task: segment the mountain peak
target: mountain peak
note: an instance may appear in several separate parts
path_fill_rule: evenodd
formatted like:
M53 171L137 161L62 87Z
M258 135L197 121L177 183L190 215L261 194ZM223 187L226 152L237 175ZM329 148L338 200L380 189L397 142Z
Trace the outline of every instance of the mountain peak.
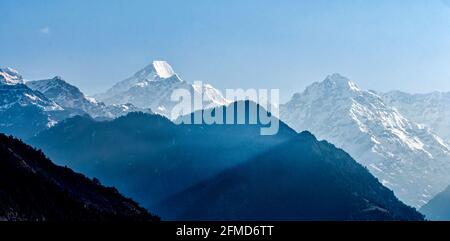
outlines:
M60 76L56 76L52 78L54 80L63 81L63 78Z
M137 80L149 80L166 79L176 75L176 74L173 69L168 62L161 60L155 60L144 68L136 73L134 76Z
M349 89L354 91L358 91L360 90L356 84L346 77L343 76L338 73L333 73L335 74L328 75L324 81L323 82L325 85L336 88L342 88Z
M153 68L158 76L161 78L169 78L176 74L175 73L172 68L166 61L156 60L157 61L153 61L152 66L153 64Z
M324 95L322 94L328 95L331 93L339 94L343 94L352 96L352 95L361 93L361 89L353 82L349 79L339 74L335 73L327 76L323 81L319 82L315 82L307 87L303 93L294 94L293 99L298 99L305 95L311 95L316 96L317 94Z
M5 67L7 68L0 68L0 83L3 84L12 85L19 84L23 83L23 79L21 75L18 72L18 71L9 67Z

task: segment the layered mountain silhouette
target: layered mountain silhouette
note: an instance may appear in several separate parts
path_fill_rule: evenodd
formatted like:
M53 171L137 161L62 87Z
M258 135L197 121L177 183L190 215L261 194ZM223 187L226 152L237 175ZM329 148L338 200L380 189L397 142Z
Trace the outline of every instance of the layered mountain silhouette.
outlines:
M196 125L177 125L166 118L155 114L131 113L126 116L118 118L112 121L98 122L86 116L71 118L40 134L35 138L31 139L30 143L42 149L54 160L60 164L69 166L92 177L97 177L107 184L117 187L124 193L134 198L148 208L167 197L201 180L253 157L264 150L272 146L283 142L295 136L296 132L281 122L278 135L266 136L260 136L260 124L209 125L204 124ZM247 108L255 103L246 102Z
M99 122L87 117L80 117L69 119L42 133L29 142L41 148L59 163L67 165L88 175L98 177L109 185L117 186L124 194L131 196L147 207L159 214L163 214L162 218L189 219L191 216L185 214L188 203L176 207L173 196L183 198L179 193L190 192L195 184L223 176L222 171L233 176L220 184L214 192L204 194L203 209L215 208L221 202L208 204L207 200L216 200L216 194L226 194L241 184L245 186L248 180L248 189L236 193L236 204L243 200L239 195L248 195L244 201L248 201L247 205L254 205L253 213L238 215L242 207L230 205L223 217L206 214L202 211L193 219L263 219L267 217L266 210L258 195L267 195L268 199L273 198L272 204L283 206L289 203L284 210L274 210L272 219L295 219L300 220L315 216L317 220L335 219L410 220L421 220L421 215L396 199L392 192L385 188L371 175L344 152L328 145L318 143L315 138L304 133L299 135L280 121L279 134L271 136L260 136L261 124L230 124L226 125L188 124L175 125L164 117L152 114L132 113L112 121ZM309 216L294 208L293 200L302 197L306 199L313 189L328 199L323 201L332 208L325 208L325 204L311 211ZM310 183L301 181L318 176L326 176L322 183L325 187L316 189L319 178ZM347 207L338 214L324 215L328 211ZM247 110L255 103L246 101L245 105ZM310 169L308 162L318 166L317 170ZM284 215L290 207L294 213L290 216ZM277 195L287 195L289 192L291 197L278 198ZM226 114L226 107L217 107L213 112L220 108ZM176 213L166 212L168 208L173 209ZM265 111L262 107L257 106L258 111ZM304 176L299 174L307 172L311 174ZM244 119L249 119L248 110ZM249 173L248 179L241 179ZM253 177L253 172L261 175ZM166 201L168 206L160 205ZM349 203L343 206L343 200ZM193 113L189 118L195 118Z
M447 189L437 195L432 199L425 205L421 207L420 212L424 214L426 218L426 219L436 221L450 221L450 185Z
M176 195L161 203L160 213L164 216L175 219L188 220L421 220L423 216L412 208L408 207L398 200L391 191L378 182L367 170L356 162L345 152L324 141L320 142L309 132L303 132L286 142L278 145L242 164L227 170Z
M70 168L57 166L44 156L42 152L36 150L17 139L0 134L0 220L5 221L124 221L142 221L159 220L150 214L131 199L123 197L116 189L102 186L97 179L91 180L80 174L73 172Z

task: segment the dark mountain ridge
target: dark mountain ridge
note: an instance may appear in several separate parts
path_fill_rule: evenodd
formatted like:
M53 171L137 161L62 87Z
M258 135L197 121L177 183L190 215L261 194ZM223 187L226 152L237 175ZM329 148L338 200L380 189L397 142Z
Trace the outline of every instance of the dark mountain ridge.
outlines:
M115 186L164 218L184 219L241 220L374 220L419 220L423 217L413 209L398 201L392 192L380 184L365 168L358 164L345 152L325 142L319 142L309 133L298 134L282 122L279 123L279 132L272 136L261 136L260 131L263 126L258 120L256 124L247 124L250 117L249 107L256 104L247 101L245 116L233 116L234 120L244 118L246 124L175 124L164 117L154 114L132 113L111 121L99 122L87 117L77 117L66 120L30 140L32 144L42 149L61 164L67 165L92 177L97 177L105 183ZM258 111L265 111L262 107L256 106ZM225 113L228 107L219 107ZM194 118L194 113L185 118Z
M150 214L131 199L125 198L115 188L103 187L97 179L92 180L65 167L61 167L54 164L40 151L36 150L17 139L0 134L0 220L9 221L124 221L142 221L159 220Z
M214 177L203 181L183 191L160 203L159 211L162 216L169 219L184 220L423 220L423 216L412 208L405 205L396 198L393 192L382 185L362 166L355 161L345 152L324 141L319 142L310 132L303 132L286 142L275 146L254 158L237 166L224 171Z
M186 124L176 125L166 118L155 114L131 113L126 116L110 121L99 122L87 117L77 117L68 119L28 141L33 145L44 150L47 155L60 164L66 165L89 176L98 178L108 185L113 185L127 195L131 196L148 208L171 195L184 189L191 185L250 158L272 146L294 137L297 133L281 122L277 136L260 136L261 125L257 124L231 125L192 125ZM254 103L246 102L247 106Z

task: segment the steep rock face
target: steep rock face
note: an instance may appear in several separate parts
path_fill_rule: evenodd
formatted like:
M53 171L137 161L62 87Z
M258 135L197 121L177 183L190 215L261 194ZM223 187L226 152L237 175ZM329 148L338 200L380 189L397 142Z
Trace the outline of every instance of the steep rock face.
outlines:
M192 111L230 104L219 91L210 85L206 84L201 86L189 83L181 79L167 62L163 61L153 61L152 63L136 73L132 76L116 84L105 93L97 95L95 97L108 104L119 104L130 103L141 108L149 108L156 113L161 114L171 119L176 119L180 114L172 115L172 110L178 101L172 101L171 96L174 91L179 90L187 91L193 100L195 94L202 94L203 100L202 107L198 107L191 102L187 107Z
M422 206L436 194L443 190L450 181L450 149L443 140L428 128L407 119L400 112L386 104L380 96L373 92L362 90L347 78L335 74L329 76L322 82L312 84L304 92L295 94L291 100L280 107L280 118L297 131L308 130L315 134L318 138L327 140L348 152L354 158L369 169L383 184L392 189L401 200L416 207Z
M80 174L74 172L68 168L55 165L40 152L14 138L0 134L0 220L9 221L103 221L126 220L132 221L145 220L158 220L155 216L150 215L147 211L130 199L125 198L114 189L102 186L97 179L93 181Z
M240 165L224 171L217 175L185 190L160 203L161 215L170 219L181 220L422 220L423 216L413 209L400 202L391 191L382 185L364 168L343 151L324 141L319 142L309 132L304 132L283 143L276 146Z

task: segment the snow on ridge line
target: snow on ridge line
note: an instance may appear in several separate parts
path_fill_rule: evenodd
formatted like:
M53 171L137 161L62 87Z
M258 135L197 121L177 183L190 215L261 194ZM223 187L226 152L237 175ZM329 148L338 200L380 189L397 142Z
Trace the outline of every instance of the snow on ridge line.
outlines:
M420 207L432 196L443 190L449 184L450 156L449 147L447 143L430 129L404 117L402 113L388 103L385 103L383 97L374 92L361 89L347 78L336 75L331 75L323 81L315 83L307 87L305 91L295 94L290 101L281 106L280 115L282 120L290 126L299 131L307 129L313 132L318 138L327 140L346 151L359 162L368 168L383 184L392 189L400 200L414 207Z
M1 83L9 85L21 84L23 83L23 79L21 75L15 69L8 67L4 68L0 68L0 83Z
M168 78L174 75L175 75L175 73L170 65L165 61L153 61L153 66L158 76L162 78Z

